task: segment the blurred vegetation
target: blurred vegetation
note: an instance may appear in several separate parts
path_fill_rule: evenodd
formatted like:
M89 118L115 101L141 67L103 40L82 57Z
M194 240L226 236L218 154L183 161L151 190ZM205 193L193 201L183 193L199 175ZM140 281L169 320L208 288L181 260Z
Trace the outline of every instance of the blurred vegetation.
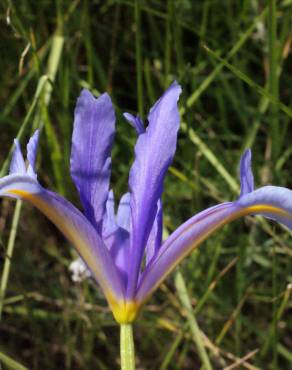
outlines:
M36 127L42 128L41 142L38 160L40 182L45 186L61 193L77 205L79 201L69 173L69 159L74 105L82 87L87 87L97 95L104 91L110 92L117 109L117 132L113 156L112 185L118 197L127 189L128 171L133 159L135 132L121 116L123 111L138 112L145 120L149 108L173 80L177 79L184 89L180 104L182 123L175 160L166 180L164 197L165 231L169 232L197 211L222 201L235 199L238 193L238 167L240 155L246 147L253 149L253 166L256 182L260 186L271 183L292 188L291 148L291 87L291 0L196 1L188 0L50 0L3 0L0 5L1 55L0 93L1 109L0 115L2 175L6 174L13 137L19 136L23 145ZM201 369L201 357L195 336L195 323L199 324L203 345L214 369L292 369L292 303L290 295L292 288L292 235L281 227L257 217L239 221L227 226L207 241L184 262L176 276L172 275L154 296L135 325L138 369ZM0 243L2 274L1 286L0 361L3 369L119 369L118 330L99 289L90 280L79 284L72 283L68 267L75 255L71 247L51 224L33 208L2 199L0 214ZM177 290L177 286L186 286L186 301ZM192 305L192 310L186 310L186 302Z

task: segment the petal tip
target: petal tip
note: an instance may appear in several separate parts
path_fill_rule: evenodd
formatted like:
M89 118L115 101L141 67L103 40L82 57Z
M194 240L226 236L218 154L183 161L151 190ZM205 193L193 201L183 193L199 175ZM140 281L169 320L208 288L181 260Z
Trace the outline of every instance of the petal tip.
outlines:
M240 161L240 176L241 188L240 197L253 191L254 189L254 179L251 167L251 163L252 155L251 149L247 149L243 154Z
M142 120L139 115L135 116L130 113L126 112L124 112L123 115L124 117L136 131L138 135L139 135L145 132L144 124Z
M27 159L29 163L28 169L27 170L27 174L34 177L36 176L35 169L36 157L38 148L39 138L39 130L36 130L32 136L31 137L27 145Z
M15 148L14 148L10 165L9 172L10 175L14 174L18 174L22 175L26 173L26 167L25 163L21 150L21 148L19 140L16 138L15 137L14 142Z

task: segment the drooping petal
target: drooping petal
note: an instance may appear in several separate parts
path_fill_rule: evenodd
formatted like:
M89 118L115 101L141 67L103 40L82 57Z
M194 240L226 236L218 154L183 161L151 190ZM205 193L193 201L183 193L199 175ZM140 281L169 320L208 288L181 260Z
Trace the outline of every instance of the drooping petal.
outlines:
M135 129L138 135L139 135L145 132L145 130L144 125L142 119L138 116L140 115L134 116L132 114L125 112L123 115L127 120Z
M253 191L254 189L254 179L251 167L251 150L249 149L244 152L244 153L241 158L240 163L240 176L241 188L240 197L244 195Z
M266 217L274 220L284 225L290 229L292 229L292 190L283 187L269 186L265 186L243 196L237 201L237 205L243 209L247 209L249 214L260 214Z
M145 269L138 291L136 298L137 304L141 304L147 300L150 295L176 266L185 257L215 231L227 223L242 216L253 214L259 214L271 218L287 226L292 230L292 191L285 188L271 186L267 186L242 196L238 201L222 204L211 208L198 214L179 227L165 242L161 247L154 261Z
M10 175L0 179L0 196L5 196L27 200L35 206L47 216L60 230L74 246L86 264L101 287L111 306L116 306L118 302L123 301L123 289L120 277L107 249L100 237L90 222L83 216L81 212L65 199L55 193L48 191L41 187L35 179L28 176Z
M151 232L150 232L145 251L146 261L146 267L156 255L162 243L163 218L163 216L162 201L160 200L159 199L157 209L157 213L153 224Z
M102 221L109 188L110 172L111 160L110 156L113 140L115 128L115 115L111 100L108 94L103 94L97 99L87 90L83 90L77 102L75 112L74 127L72 139L71 164L71 175L79 192L86 216L101 234Z
M35 169L37 150L38 150L39 134L39 130L36 130L34 134L30 139L27 145L27 152L28 166L27 173L29 176L36 177L36 167Z
M157 212L157 203L161 196L163 188L163 181L167 170L173 158L176 149L177 133L179 126L179 114L177 104L181 89L178 84L174 82L152 108L148 117L149 124L145 133L139 135L135 148L135 160L130 171L129 184L131 195L131 214L132 220L130 268L130 275L128 289L128 297L133 297L135 293L139 270L147 241L151 229Z
M12 158L9 171L10 174L17 174L24 175L26 172L26 167L25 163L21 150L20 144L18 139L14 139L14 143L15 147L12 156Z

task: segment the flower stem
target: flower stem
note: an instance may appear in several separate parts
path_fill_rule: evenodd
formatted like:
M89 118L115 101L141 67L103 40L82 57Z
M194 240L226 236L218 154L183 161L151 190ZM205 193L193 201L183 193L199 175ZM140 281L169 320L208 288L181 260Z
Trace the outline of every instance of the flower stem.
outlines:
M120 329L120 346L121 366L121 370L135 370L135 353L133 335L132 325L130 324L121 324Z

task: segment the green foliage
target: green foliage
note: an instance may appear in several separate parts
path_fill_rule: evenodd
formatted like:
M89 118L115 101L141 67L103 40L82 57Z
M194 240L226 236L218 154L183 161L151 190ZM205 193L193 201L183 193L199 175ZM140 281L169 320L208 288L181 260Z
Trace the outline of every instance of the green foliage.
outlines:
M40 182L45 186L58 191L78 205L78 198L69 174L70 145L74 105L82 87L90 88L96 95L106 90L110 93L118 110L116 143L113 153L112 183L118 197L126 190L128 171L132 161L136 133L121 116L122 111L140 112L145 117L148 109L174 78L180 82L184 91L180 103L182 126L179 137L177 154L165 184L164 206L165 212L165 232L169 232L197 211L222 201L235 199L239 190L237 175L239 159L244 148L252 147L255 178L258 185L271 183L292 188L291 175L291 78L288 67L291 38L291 1L269 1L113 0L58 0L54 1L6 0L1 3L0 115L2 175L6 173L9 160L6 156L11 148L12 138L18 136L24 144L35 127L42 127L41 144L38 161ZM215 369L290 369L292 361L291 320L292 248L291 234L281 228L259 218L250 218L227 226L206 242L183 263L175 284L172 276L160 289L145 308L134 328L138 368L149 369L200 369L201 361ZM70 246L49 222L30 207L2 200L0 213L1 285L0 362L4 369L119 369L118 329L98 288L89 281L76 285L71 281L68 267L75 255ZM200 339L199 330L205 333Z

